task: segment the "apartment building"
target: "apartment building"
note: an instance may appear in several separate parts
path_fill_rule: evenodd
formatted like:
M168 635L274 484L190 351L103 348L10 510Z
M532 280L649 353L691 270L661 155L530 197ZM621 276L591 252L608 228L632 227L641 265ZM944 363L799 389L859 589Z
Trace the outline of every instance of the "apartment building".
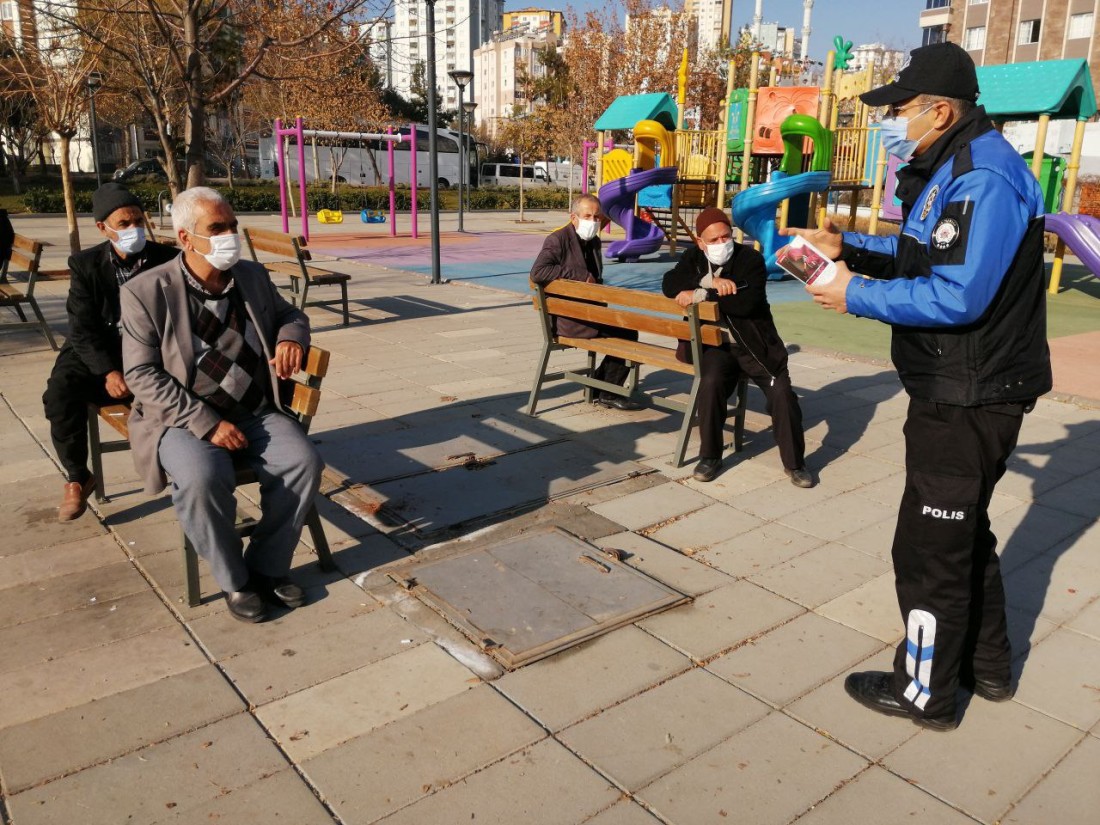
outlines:
M732 7L732 0L686 0L685 7L685 12L695 20L697 28L697 46L700 51L716 50L723 39L729 40L730 18Z
M1085 58L1093 68L1094 91L1100 96L1100 40L1096 25L1100 17L1100 0L928 0L920 18L924 45L947 40L958 44L968 51L978 66L1073 58Z
M539 32L543 30L549 30L560 39L564 28L564 15L559 11L530 7L528 8L503 13L501 32L509 32L515 30L522 30L528 32Z
M456 110L459 103L458 89L447 74L454 69L474 70L474 52L502 27L504 0L437 0L434 5L435 16L436 86L442 108ZM395 0L390 54L393 87L406 98L410 95L412 78L416 65L428 59L427 4L422 0Z
M475 127L484 127L489 136L496 137L503 127L503 121L513 115L517 106L524 112L531 112L534 104L526 95L520 79L525 72L530 78L538 78L545 70L538 58L538 52L544 48L557 48L560 39L551 27L528 29L518 27L494 33L490 41L474 51L473 99L479 104L474 114Z

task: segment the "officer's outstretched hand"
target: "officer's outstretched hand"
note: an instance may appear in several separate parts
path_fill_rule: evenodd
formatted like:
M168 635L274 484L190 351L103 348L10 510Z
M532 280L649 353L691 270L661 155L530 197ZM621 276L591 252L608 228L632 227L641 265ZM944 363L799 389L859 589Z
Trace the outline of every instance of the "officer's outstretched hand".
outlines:
M835 260L842 254L842 234L827 216L819 229L808 229L788 227L780 230L780 234L788 237L801 236L812 244L822 253Z
M846 292L848 285L854 276L845 263L841 261L835 262L836 272L834 278L824 285L816 284L807 285L805 289L812 295L815 302L824 308L834 310L842 314L847 313L846 298Z

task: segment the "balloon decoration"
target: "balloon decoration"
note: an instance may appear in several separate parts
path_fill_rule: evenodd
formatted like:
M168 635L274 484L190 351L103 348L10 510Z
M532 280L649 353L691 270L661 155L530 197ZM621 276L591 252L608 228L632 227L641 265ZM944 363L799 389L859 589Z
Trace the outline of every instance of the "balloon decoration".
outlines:
M833 43L835 48L834 67L837 70L847 70L850 62L853 58L851 51L853 47L852 41L845 41L841 35L837 35L834 39Z

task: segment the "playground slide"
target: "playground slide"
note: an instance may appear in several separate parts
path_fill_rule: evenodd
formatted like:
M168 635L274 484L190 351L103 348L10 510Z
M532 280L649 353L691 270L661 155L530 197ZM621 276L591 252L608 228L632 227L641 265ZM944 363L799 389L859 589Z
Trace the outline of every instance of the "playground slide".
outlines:
M1055 233L1094 275L1100 278L1100 221L1090 216L1062 212L1046 214L1045 219L1046 230Z
M732 201L731 210L734 223L759 243L767 265L770 279L777 280L786 275L775 262L775 252L787 242L787 238L779 235L776 223L776 209L783 200L827 189L832 178L829 171L803 173L789 176L782 172L773 172L770 182L757 185L737 194Z
M653 185L670 185L676 182L678 171L676 167L664 167L631 173L625 177L610 182L600 187L598 195L605 214L625 229L626 240L612 242L606 249L605 257L621 260L637 260L640 256L655 252L665 243L665 235L659 227L637 217L634 212L635 196L640 190Z

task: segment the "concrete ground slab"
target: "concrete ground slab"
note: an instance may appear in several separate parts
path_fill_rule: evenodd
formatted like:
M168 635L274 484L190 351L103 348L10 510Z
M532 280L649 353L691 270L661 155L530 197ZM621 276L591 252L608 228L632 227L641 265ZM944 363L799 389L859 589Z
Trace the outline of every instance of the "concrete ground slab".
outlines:
M383 820L388 825L420 825L431 822L472 822L506 825L521 821L533 825L564 825L581 822L610 805L619 796L619 792L559 744L551 740L543 740L466 779L420 801Z
M628 626L505 675L494 683L496 687L541 724L552 731L557 731L690 668L691 664L687 658L635 627Z
M817 613L887 643L893 643L902 637L904 630L897 601L893 571L883 574L816 608Z
M706 563L732 576L745 577L767 570L783 562L800 555L824 543L823 539L772 521L747 533L733 537L704 551L699 557Z
M0 499L10 503L0 515L0 526L6 537L3 557L0 557L0 570L7 566L11 558L29 550L51 548L84 540L90 537L105 535L104 527L89 513L78 519L64 523L58 522L57 516L63 490L63 478L56 476L41 476L0 484ZM10 577L0 574L0 581L6 582Z
M584 825L656 825L659 821L642 806L629 800L624 800L606 809L590 819L584 821Z
M651 526L700 509L710 504L711 500L705 495L678 484L671 483L628 495L620 499L592 507L593 511L631 530Z
M714 656L737 646L751 638L793 618L805 611L801 607L748 582L740 581L710 592L696 599L692 604L678 607L638 623L640 627L698 662L704 662Z
M116 563L34 581L19 586L5 589L0 604L0 628L93 606L141 592L147 588L147 583L129 562L120 560Z
M1090 730L1100 719L1100 641L1065 628L1059 628L1041 640L1029 651L1025 661L1019 662L1022 667L1016 701L1084 731Z
M853 823L926 821L942 825L973 825L974 820L900 778L876 766L871 766L797 820L798 825L849 825Z
M286 768L285 760L253 718L243 712L171 740L148 747L49 784L23 792L11 798L11 813L16 821L33 825L60 825L77 822L89 825L112 825L129 820L152 822L204 808L213 800Z
M866 658L881 647L880 642L834 622L811 613L806 613L709 663L707 670L776 707L783 706Z
M1019 798L1064 757L1082 737L1081 731L1013 702L994 704L975 700L967 707L963 720L964 736L924 731L881 760L888 769L940 798L951 800L957 807L982 821L991 822L1001 817L1015 800ZM958 765L968 765L967 771L958 771ZM995 760L989 754L999 754Z
M201 727L244 710L245 706L224 676L211 666L204 665L142 686L121 692L18 725L0 730L0 773L3 777L5 793L14 794L47 780L70 774Z
M1100 740L1085 736L1054 771L1044 778L1021 799L1001 820L1002 825L1030 825L1030 823L1057 822L1061 825L1087 825L1094 822L1100 806L1100 784L1096 780L1096 769L1100 762Z
M828 796L837 785L853 777L867 766L866 761L782 714L773 713L638 792L638 796L668 821L698 824L738 821L764 825L787 823Z
M94 522L96 529L70 541L14 552L10 555L0 556L0 591L10 588L51 578L94 569L116 563L125 558L113 536L104 533L98 522Z
M618 549L629 553L626 563L686 595L697 596L731 583L729 576L697 561L686 555L663 546L652 540L631 532L623 532L597 539L595 543L598 547Z
M558 738L568 747L628 791L635 791L721 742L766 715L770 710L768 706L701 669L695 669L674 678L561 732Z
M344 823L371 823L466 778L545 737L545 732L489 686L481 686L444 700L304 761L302 768L312 782L325 790L326 798Z
M295 771L289 768L262 778L246 786L221 795L185 810L174 809L164 817L151 821L155 825L205 824L212 822L226 822L235 825L267 825L273 821L291 822L295 825L330 825L334 820L314 793L305 785Z
M885 562L834 542L815 548L763 571L749 576L750 581L770 591L809 608L815 608L881 575L889 569L889 565Z
M677 519L655 531L644 533L651 539L674 549L699 551L720 543L732 536L748 532L760 526L761 520L725 504L717 503L706 507Z
M470 689L479 680L470 677L470 672L433 644L426 644L373 663L262 707L256 711L258 717L288 754L295 760L304 760L383 725Z

